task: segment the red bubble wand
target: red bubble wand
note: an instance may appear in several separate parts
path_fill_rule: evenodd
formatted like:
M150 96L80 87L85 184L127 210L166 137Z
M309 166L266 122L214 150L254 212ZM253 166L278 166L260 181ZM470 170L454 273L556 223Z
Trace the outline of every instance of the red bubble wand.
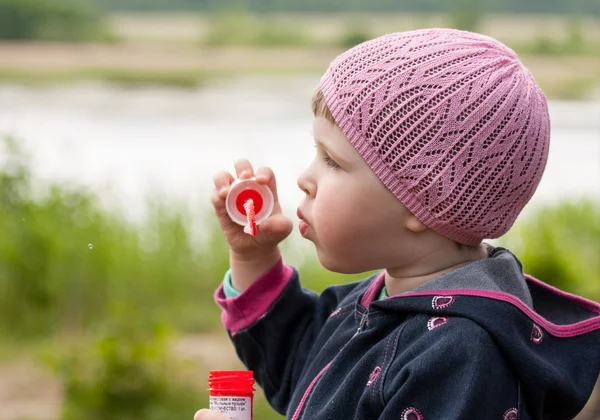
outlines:
M258 225L264 220L270 216L274 206L274 198L270 188L263 184L257 183L255 179L247 179L245 180L237 180L232 184L226 199L226 208L229 215L233 221L244 227L243 231L248 234L254 236L258 235Z

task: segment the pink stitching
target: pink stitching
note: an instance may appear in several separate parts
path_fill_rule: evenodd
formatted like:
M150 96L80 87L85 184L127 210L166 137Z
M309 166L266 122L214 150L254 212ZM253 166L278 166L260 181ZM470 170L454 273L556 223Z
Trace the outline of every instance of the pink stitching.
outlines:
M383 318L387 318L393 315L388 314L386 315L382 315L369 317L369 323L370 323L375 320L377 320Z
M420 412L415 408L413 407L409 407L402 412L402 416L401 419L404 420L424 420L424 418Z
M445 317L432 317L428 320L427 324L427 328L431 331L431 330L447 323L449 318Z
M454 303L456 298L454 297L456 296L435 296L432 301L432 307L435 311L436 310L442 309L448 307Z
M383 364L385 365L387 360L387 356L389 348L389 344L390 344L393 338L393 336L387 340L385 351L384 353L384 357ZM371 396L373 399L374 401L375 397L375 388L373 388L372 391Z
M368 387L372 385L377 379L379 376L381 372L381 368L378 366L377 366L370 375L366 386Z
M591 301L580 296L565 292L555 287L545 283L530 275L525 274L526 279L540 287L548 290L553 293L566 298L570 300L575 304L580 306L597 314L600 315L600 304L596 302Z
M518 410L515 408L511 408L505 412L503 418L503 420L517 420L518 418Z
M392 340L392 338L386 345L386 351L384 357L384 366L387 360L387 355L389 343L393 342L391 357L393 358L398 344L401 332L405 329L406 323L404 326L398 330L396 334L396 338ZM382 381L380 381L379 390L378 394L382 405L385 405L384 401L383 392L383 388L384 384L382 379ZM375 388L373 388L373 399L375 392Z
M338 308L332 312L329 316L328 319L333 317L339 314L342 310L342 308Z
M536 324L533 324L533 326L530 338L533 343L537 344L541 344L544 338L543 329L542 331L541 327Z
M600 330L600 316L599 316L569 325L557 325L547 320L526 305L518 298L503 292L487 291L483 290L457 289L457 290L414 292L393 296L392 299L402 299L420 296L430 296L439 293L451 294L454 296L471 296L487 298L508 303L514 306L536 323L543 326L545 331L556 337L563 338L573 337L593 331ZM600 305L580 298L590 305L598 305L600 311Z

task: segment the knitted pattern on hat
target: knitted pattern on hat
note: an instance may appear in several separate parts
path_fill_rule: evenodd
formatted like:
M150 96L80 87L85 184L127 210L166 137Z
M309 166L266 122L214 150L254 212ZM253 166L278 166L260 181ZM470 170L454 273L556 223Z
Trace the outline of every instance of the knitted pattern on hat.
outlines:
M523 66L514 52L493 38L473 33L449 29L429 29L386 35L360 44L335 59L321 80L321 88L330 111L341 130L387 188L425 225L460 243L477 246L485 238L496 238L507 232L538 186L546 164L549 146L550 126L546 98L527 69Z

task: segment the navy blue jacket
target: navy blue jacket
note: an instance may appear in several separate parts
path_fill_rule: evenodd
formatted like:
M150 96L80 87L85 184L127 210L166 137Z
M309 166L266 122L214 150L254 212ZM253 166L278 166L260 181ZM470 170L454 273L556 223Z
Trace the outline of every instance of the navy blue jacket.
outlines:
M506 420L571 419L584 407L600 374L600 305L558 290L524 274L520 262L506 249L493 248L487 260L475 262L441 276L410 292L376 301L385 277L382 272L360 282L328 288L319 295L302 288L295 270L281 262L238 297L227 299L221 287L216 294L216 300L223 309L222 317L241 360L252 371L271 405L289 419L376 419L413 420L490 419Z

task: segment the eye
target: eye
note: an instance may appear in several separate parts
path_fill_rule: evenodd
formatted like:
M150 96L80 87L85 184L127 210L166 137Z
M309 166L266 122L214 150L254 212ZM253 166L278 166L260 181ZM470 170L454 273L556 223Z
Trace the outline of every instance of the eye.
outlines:
M333 169L337 169L341 168L327 153L324 149L315 144L314 146L317 150L317 155L321 155L321 158L325 161L326 165L332 168Z
M332 158L327 155L324 158L325 163L329 166L334 169L340 168L340 167Z

